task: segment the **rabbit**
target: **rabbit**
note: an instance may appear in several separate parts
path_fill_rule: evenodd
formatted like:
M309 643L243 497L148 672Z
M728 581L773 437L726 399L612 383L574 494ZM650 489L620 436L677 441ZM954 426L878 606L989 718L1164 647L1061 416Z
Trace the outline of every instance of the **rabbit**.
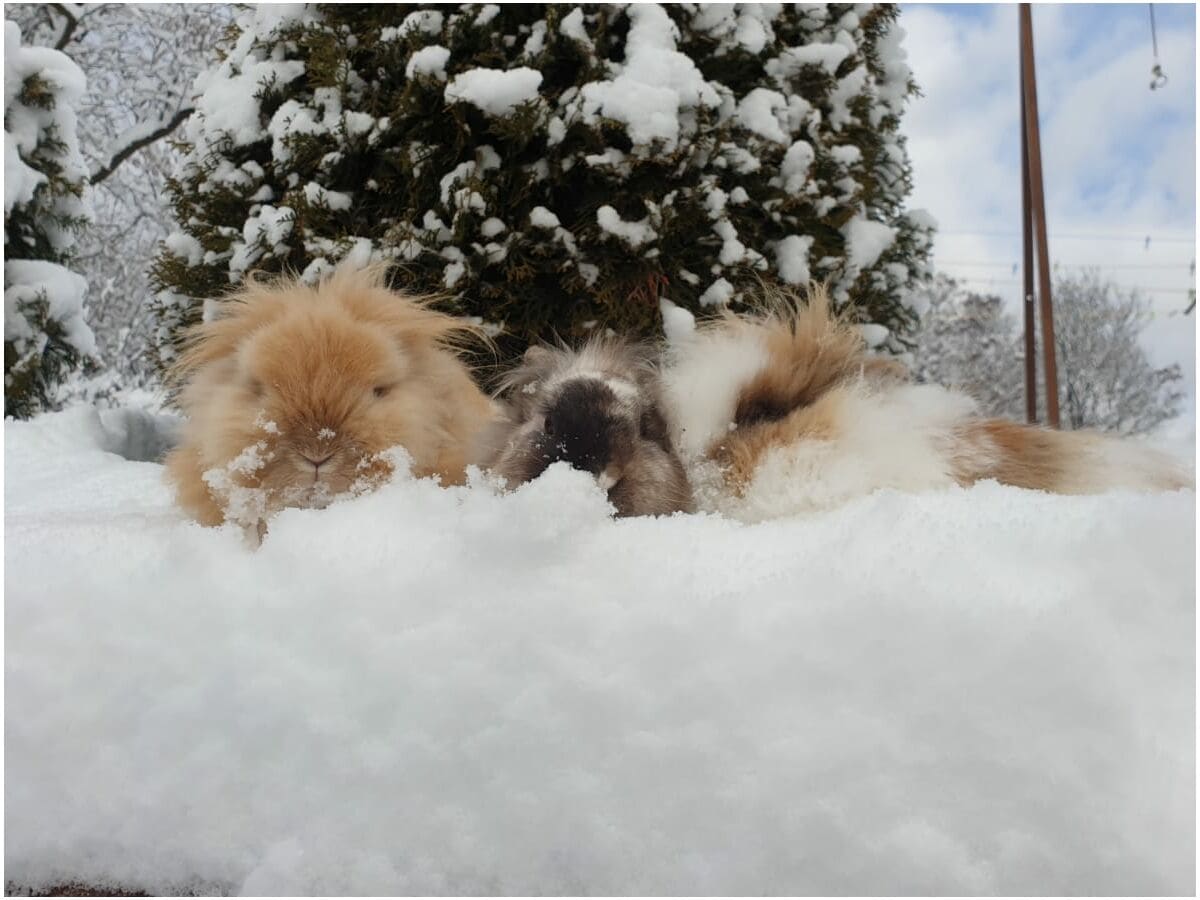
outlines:
M264 532L266 519L284 507L322 507L338 495L375 486L391 475L394 462L382 454L397 445L407 451L415 477L436 476L444 484L463 483L468 453L480 430L495 416L495 406L476 385L454 349L466 338L478 336L473 325L431 309L429 299L387 290L384 266L356 270L342 265L314 288L289 277L267 282L252 279L220 305L216 318L194 326L168 376L179 389L178 403L188 418L177 445L165 458L166 473L182 509L206 527L233 520Z
M670 441L668 425L662 412L653 349L614 338L592 340L577 350L532 345L527 351L522 364L503 378L501 393L507 397L503 414L483 432L476 456L478 463L514 486L534 479L554 462L563 461L596 477L619 516L662 515L695 510L690 487L681 462Z
M663 394L674 430L672 437L688 468L701 507L750 521L832 506L882 487L913 491L992 479L1004 484L1062 494L1095 493L1113 489L1170 490L1194 486L1192 478L1173 459L1144 445L1091 431L1057 431L980 415L971 397L934 384L914 384L899 362L869 354L858 327L834 312L824 289L813 287L806 304L783 292L765 294L762 312L739 315L729 312L699 327L668 349L662 374Z

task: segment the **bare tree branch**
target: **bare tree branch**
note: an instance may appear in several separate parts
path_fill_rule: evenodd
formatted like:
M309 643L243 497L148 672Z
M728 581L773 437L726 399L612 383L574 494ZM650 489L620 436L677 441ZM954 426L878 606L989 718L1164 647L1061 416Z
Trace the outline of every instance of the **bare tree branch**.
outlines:
M131 141L110 156L109 162L90 175L90 184L96 185L102 182L107 178L127 159L134 153L171 133L193 113L195 107L186 107L179 110L168 120L159 127Z
M63 30L55 44L55 49L62 51L69 44L79 24L79 19L67 4L60 3L52 3L52 8L62 15L66 20Z

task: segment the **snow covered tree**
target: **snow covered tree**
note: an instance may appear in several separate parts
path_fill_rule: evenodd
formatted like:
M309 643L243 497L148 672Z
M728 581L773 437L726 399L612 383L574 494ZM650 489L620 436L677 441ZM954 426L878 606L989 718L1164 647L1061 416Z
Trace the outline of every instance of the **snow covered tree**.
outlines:
M334 6L264 7L242 14L221 64L198 79L197 111L184 127L188 160L170 187L180 230L166 240L156 265L161 347L168 358L182 328L250 270L292 270L311 280L346 256L401 262L404 287L451 294L450 307L502 327L500 345L511 353L535 337L577 337L598 326L647 335L657 332L659 295L700 313L739 300L762 279L790 284L828 279L837 303L855 305L893 349L901 349L914 315L898 298L925 273L932 223L925 214L903 210L911 173L899 124L912 83L892 5L586 5Z
M64 376L95 352L94 337L84 318L85 279L66 268L77 234L91 218L86 198L87 172L79 152L74 106L85 89L85 77L73 62L57 50L22 45L19 26L5 20L5 326L4 330L5 414L25 418L55 403L55 389Z
M1158 369L1151 365L1139 340L1149 320L1148 304L1135 290L1124 289L1092 268L1072 274L1057 271L1053 291L1060 410L1064 428L1097 427L1123 434L1143 433L1179 414L1181 370L1177 364Z
M1134 291L1128 291L1091 269L1072 274L1056 269L1053 294L1060 410L1063 428L1094 428L1122 434L1143 433L1178 414L1182 394L1177 385L1183 376L1178 365L1154 369L1139 341L1149 316L1146 302ZM913 355L914 373L919 380L959 387L975 398L986 414L1024 419L1024 345L1020 328L999 297L970 293L953 279L940 274L915 294L915 305L924 309ZM1037 350L1039 408L1045 393L1039 343Z
M927 285L919 289L920 305L924 310L915 337L913 356L913 373L918 380L961 389L978 401L986 414L1024 419L1024 392L1023 345L1014 318L1006 312L1001 297L968 292L954 279L940 273Z
M73 253L73 267L88 283L89 320L103 369L86 378L72 379L63 389L90 398L115 402L115 390L155 385L158 377L149 337L152 331L150 267L162 241L174 227L165 186L182 159L169 136L192 111L191 89L195 76L216 59L215 47L234 17L227 5L185 4L9 4L5 13L20 25L26 43L62 49L87 75L87 89L76 104L80 151L88 168L94 219L78 237Z

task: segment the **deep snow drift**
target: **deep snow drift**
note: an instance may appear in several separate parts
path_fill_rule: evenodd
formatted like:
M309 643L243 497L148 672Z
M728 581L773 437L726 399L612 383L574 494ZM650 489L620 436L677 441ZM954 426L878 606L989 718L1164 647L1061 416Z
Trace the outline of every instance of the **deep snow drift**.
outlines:
M256 552L235 532L188 525L172 507L158 465L121 460L90 411L80 409L6 426L6 878L28 886L68 880L253 893L1192 893L1194 889L1194 493L1058 498L987 484L914 497L884 491L824 515L748 526L709 516L614 521L589 478L557 467L513 495L498 497L485 483L450 491L410 479L322 511L285 511Z

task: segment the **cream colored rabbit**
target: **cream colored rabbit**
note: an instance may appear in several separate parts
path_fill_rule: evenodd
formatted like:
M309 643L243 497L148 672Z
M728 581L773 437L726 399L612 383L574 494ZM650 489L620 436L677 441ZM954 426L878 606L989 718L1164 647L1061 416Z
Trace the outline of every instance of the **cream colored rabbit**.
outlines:
M165 466L182 508L204 525L217 525L228 519L254 525L282 507L321 507L338 494L388 478L392 464L378 454L399 445L409 453L415 476L436 476L445 484L462 482L470 445L494 412L491 402L481 393L453 349L461 339L474 333L472 326L428 307L428 301L387 290L382 267L356 271L343 268L314 288L292 279L250 283L222 304L218 317L195 327L171 374L182 387L179 403L189 419Z

